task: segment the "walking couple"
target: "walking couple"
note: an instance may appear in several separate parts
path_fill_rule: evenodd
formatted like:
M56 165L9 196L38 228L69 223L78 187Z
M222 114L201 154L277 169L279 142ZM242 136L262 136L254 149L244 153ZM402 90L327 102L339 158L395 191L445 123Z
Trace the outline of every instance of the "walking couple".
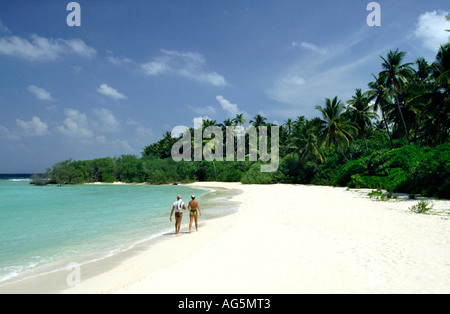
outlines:
M172 210L170 216L170 221L172 221L172 216L175 211L175 232L177 235L180 234L181 223L183 214L183 210L186 210L186 207L180 195L177 196L177 202L173 203ZM193 220L195 220L196 231L198 231L198 215L197 211L199 212L201 217L201 212L198 201L195 200L195 195L191 195L191 200L188 205L188 210L190 211L190 215L189 234L191 231Z

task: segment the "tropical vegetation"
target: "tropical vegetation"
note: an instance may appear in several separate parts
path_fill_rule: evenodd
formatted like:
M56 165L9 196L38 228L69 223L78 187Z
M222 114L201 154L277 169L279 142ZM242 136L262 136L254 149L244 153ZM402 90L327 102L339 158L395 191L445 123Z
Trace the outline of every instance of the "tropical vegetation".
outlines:
M261 161L208 161L194 162L186 161L174 162L171 157L171 147L181 138L173 138L169 132L165 133L161 140L144 148L141 157L129 155L85 161L68 160L57 164L46 172L51 181L58 184L92 182L146 182L154 184L213 180L241 182L248 184L294 183L343 186L359 188L385 189L392 192L416 193L443 198L450 198L450 44L441 46L434 62L430 64L421 57L413 63L405 63L406 51L392 50L380 58L381 65L379 74L372 74L373 80L367 83L366 91L358 87L351 99L345 101L334 95L316 106L318 116L309 120L303 116L288 118L279 128L280 143L279 147L280 163L278 171L270 173L261 173L260 168ZM221 127L226 137L226 126L247 126L244 114L238 114L232 119L227 119L222 123L212 120L206 120L202 127L215 126ZM259 113L249 120L248 126L275 126Z

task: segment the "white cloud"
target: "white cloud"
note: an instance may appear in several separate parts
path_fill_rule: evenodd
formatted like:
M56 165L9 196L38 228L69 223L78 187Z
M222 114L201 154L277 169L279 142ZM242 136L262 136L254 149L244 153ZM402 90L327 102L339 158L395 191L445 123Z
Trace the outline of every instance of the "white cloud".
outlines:
M78 74L82 72L83 70L81 66L73 66L72 69L74 73Z
M293 75L293 76L287 78L283 78L282 81L287 84L294 85L299 85L297 86L303 85L307 82L301 77L297 75Z
M0 139L13 140L18 140L20 137L18 135L11 131L6 127L2 125L0 125Z
M327 52L327 50L323 48L321 48L316 45L312 43L306 42L302 42L300 43L293 41L292 44L293 47L300 47L311 51L316 52L322 55L325 55Z
M128 153L134 152L134 150L130 144L127 140L123 140L117 139L113 141L112 142L112 143L118 150L127 152Z
M170 73L207 83L216 86L221 86L226 85L226 81L224 77L215 72L206 71L205 66L206 62L201 54L190 52L184 52L161 50L162 55L153 59L153 61L141 65L141 70L147 75L152 76Z
M81 113L77 110L73 109L66 109L65 112L66 118L61 126L56 129L63 134L70 137L81 138L93 138L94 134L92 130L89 129L87 117L85 114Z
M125 94L120 93L115 89L111 87L106 84L102 84L97 90L97 92L101 94L109 97L116 100L125 99L127 99L127 96L123 95Z
M136 133L141 137L149 139L154 137L154 132L151 130L153 129L147 128L141 125L136 128Z
M172 71L172 69L167 65L165 60L161 58L156 58L155 61L154 61L141 65L141 68L147 75L151 76L160 74L165 73Z
M373 36L368 27L361 27L359 31L337 41L321 45L320 47L304 42L303 44L293 43L293 46L311 50L320 49L327 54L314 53L304 54L296 58L288 68L280 72L271 85L266 91L266 95L279 103L266 111L268 115L283 118L294 117L300 115L310 117L317 116L316 105L323 105L325 98L332 98L337 96L344 101L348 100L354 93L355 88L365 89L368 83L372 78L370 74L379 71L379 56L389 51L390 46L377 45L375 49L372 44ZM358 48L358 53L352 54L354 48Z
M116 65L120 65L132 63L132 60L128 58L119 58L112 56L108 56L107 59L110 62Z
M423 45L424 47L433 51L437 51L441 45L449 41L449 33L444 30L450 29L450 22L446 20L446 16L450 12L438 11L433 11L424 13L419 16L414 35L423 41Z
M55 113L59 110L58 109L55 105L51 105L46 108L49 112L53 112Z
M207 114L213 115L217 112L215 108L211 106L200 107L196 107L188 106L194 113L202 115L209 115Z
M86 58L91 58L95 57L97 53L95 49L91 47L87 46L87 45L83 40L79 39L71 39L69 40L62 40L67 46L68 47L70 52Z
M0 53L11 56L19 57L24 59L33 60L55 60L58 56L64 52L64 48L60 45L56 43L40 37L36 35L31 35L32 42L22 38L15 36L10 37L6 38L0 38Z
M237 115L235 114L240 114L241 112L237 105L232 103L228 100L223 97L224 96L219 95L217 97L216 95L216 99L221 105L223 110L224 110L229 113L230 116L234 117Z
M16 119L16 124L19 129L23 135L28 136L41 136L49 134L48 129L48 125L44 122L41 121L40 118L34 116L31 121L25 121L18 119Z
M38 99L43 100L52 100L51 94L49 92L42 88L40 88L34 85L29 85L31 86L28 86L27 90L35 95Z
M107 109L103 108L99 109L94 107L93 111L94 115L98 118L96 122L94 122L94 126L100 131L105 132L116 132L120 130L120 124L112 112Z
M0 19L0 35L1 33L5 34L9 34L10 32L10 31L1 21Z
M65 54L73 54L89 58L96 56L96 50L88 46L80 39L69 39L71 40L44 38L35 34L31 36L31 41L20 37L14 36L0 38L0 53L9 56L17 57L31 61L42 61L55 60L59 57Z
M277 106L272 109L272 113L285 117L294 112L305 114L305 109L311 110L316 105L322 105L326 98L332 98L336 96L344 100L352 95L356 87L364 88L367 83L360 78L366 74L358 69L360 69L379 57L379 52L372 52L372 53L348 62L338 63L331 67L322 68L320 65L310 66L310 61L306 60L292 68L291 72L286 73L274 82L273 86L268 92L269 97L279 102L294 105L295 108ZM296 75L300 72L302 76L309 77L307 81Z
M128 118L126 122L126 125L133 126L139 125L139 122L136 121L130 118Z
M97 135L96 137L95 135L95 140L92 142L90 143L103 144L107 143L107 140L105 136L103 135Z

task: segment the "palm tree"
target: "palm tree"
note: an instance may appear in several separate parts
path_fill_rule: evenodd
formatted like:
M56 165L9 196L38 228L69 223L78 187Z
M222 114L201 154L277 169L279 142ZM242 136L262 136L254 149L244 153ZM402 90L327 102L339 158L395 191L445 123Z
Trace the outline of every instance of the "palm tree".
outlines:
M380 131L380 132L384 131L385 127L385 125L384 121L380 120L377 120L374 124L374 130L376 131Z
M217 126L217 121L215 120L208 119L204 119L202 122L202 127L203 131L206 127L213 126Z
M450 14L447 14L446 17L446 21L450 21ZM448 32L450 32L450 29L445 30Z
M212 120L206 119L207 120L203 120L202 131L203 129L202 133L203 135L203 131L208 127L213 126L218 126L216 120ZM208 141L204 139L202 141L203 144L210 143L212 140L213 142L213 149L215 149L215 145L220 143L217 143L217 138L214 139L209 141ZM216 166L213 158L212 162L214 170L215 178L216 181L218 181Z
M443 143L450 136L449 132L450 128L450 43L441 46L436 57L436 61L432 65L432 76L434 80L433 85L432 101L426 106L425 111L428 115L429 119L426 123L426 136L430 142Z
M223 129L227 127L230 127L235 125L232 119L225 119L223 122L223 123L217 125L219 126L223 128Z
M304 126L306 119L304 116L298 116L293 123L294 129L295 130L297 130Z
M417 70L414 70L415 75L414 77L420 82L424 84L429 84L429 80L431 76L432 67L429 65L425 58L421 57L416 60Z
M439 86L438 87L444 90L448 93L448 90L450 82L450 43L441 46L436 57L436 61L433 64L433 73L435 77L436 82Z
M324 157L321 151L317 136L320 119L316 118L313 120L306 120L300 129L296 130L292 138L291 145L299 155L301 162L305 163L308 157L310 156L318 170L322 173L322 170L319 164L324 162Z
M267 118L264 117L260 114L258 114L249 122L256 128L260 127L258 126L262 126L266 125Z
M382 66L383 71L379 75L386 77L386 85L391 88L394 92L397 107L403 124L405 135L407 139L408 143L410 143L410 139L409 134L403 114L400 105L399 99L399 95L405 82L407 82L409 77L411 76L412 70L410 67L411 63L401 64L407 52L399 51L398 49L395 51L390 51L387 56L387 59L381 56L383 61Z
M373 109L375 112L380 109L385 126L386 132L389 138L391 144L391 148L394 148L393 141L389 130L389 126L386 117L386 109L387 105L391 102L389 95L389 90L385 86L385 81L383 77L379 76L378 78L372 74L375 80L376 81L368 83L370 90L366 92L369 101L373 102L374 100Z
M378 115L374 112L372 110L369 99L367 96L362 93L361 89L356 89L356 94L347 102L349 105L347 108L346 114L348 115L350 121L354 122L357 126L359 135L360 134L363 138L367 149L368 148L367 141L367 137L368 129L373 129L372 119L377 119Z
M423 137L423 131L425 130L425 126L428 119L428 115L424 109L432 102L433 88L431 72L432 74L432 68L424 58L419 58L416 62L417 70L413 70L414 74L409 82L405 87L403 95L405 100L404 103L404 113L409 129L414 131L413 141L416 141L419 137Z
M287 129L288 136L289 135L293 134L292 133L292 129L294 128L294 124L291 118L289 118L285 121L284 125Z
M316 106L316 109L320 111L323 117L318 121L319 125L319 136L324 143L326 148L330 149L333 143L341 152L346 160L348 161L348 159L344 153L344 148L350 144L350 139L353 139L353 134L357 133L357 128L350 122L346 118L343 114L344 106L337 96L332 100L326 97L324 109L320 106Z
M246 124L246 120L244 118L244 114L236 114L236 117L232 120L236 125L241 126Z
M222 128L223 139L227 139L227 140L224 145L224 147L225 151L228 143L228 139L227 136L233 136L233 147L234 145L234 138L235 136L234 131L231 131L231 129L227 130L227 128L236 126L232 119L226 119L220 124L217 125ZM231 132L231 133L228 134L228 132ZM234 148L233 149L234 151Z
M167 131L163 134L163 138L161 142L160 153L160 155L162 158L166 158L171 156L171 151L172 147L177 140L176 138L173 138L171 132Z

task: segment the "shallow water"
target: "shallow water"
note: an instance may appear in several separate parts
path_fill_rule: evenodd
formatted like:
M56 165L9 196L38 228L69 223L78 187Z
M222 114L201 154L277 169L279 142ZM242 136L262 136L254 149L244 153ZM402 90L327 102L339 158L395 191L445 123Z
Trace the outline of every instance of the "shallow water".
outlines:
M127 250L137 245L173 231L173 224L169 220L170 211L177 194L181 194L186 203L194 193L202 206L202 219L208 219L229 214L237 210L235 206L230 206L227 194L216 191L185 186L117 185L79 185L58 187L54 185L34 186L26 176L0 176L0 285L22 278L44 272L49 272L66 267L69 262L83 263L108 257Z

